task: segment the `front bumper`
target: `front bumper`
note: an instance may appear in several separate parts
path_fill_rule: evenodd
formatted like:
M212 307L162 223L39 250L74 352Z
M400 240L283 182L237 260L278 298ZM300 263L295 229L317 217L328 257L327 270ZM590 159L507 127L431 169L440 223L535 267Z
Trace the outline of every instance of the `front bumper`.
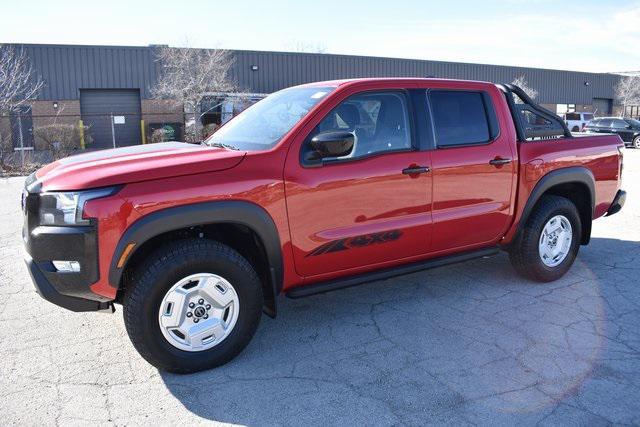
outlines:
M30 255L25 254L25 262L37 292L41 297L50 302L66 309L76 312L99 311L113 311L113 305L109 302L103 302L70 296L61 294L51 283L33 260Z
M90 286L99 280L98 259L98 246L97 225L93 220L89 226L38 226L39 197L37 193L26 193L24 202L25 220L23 230L23 238L25 250L25 261L37 291L45 299L57 305L72 311L96 311L109 309L113 306L110 300L93 292ZM52 261L74 261L79 263L80 271L57 271Z
M626 191L620 190L619 189L611 205L607 211L605 216L610 216L620 211L624 205L626 200Z

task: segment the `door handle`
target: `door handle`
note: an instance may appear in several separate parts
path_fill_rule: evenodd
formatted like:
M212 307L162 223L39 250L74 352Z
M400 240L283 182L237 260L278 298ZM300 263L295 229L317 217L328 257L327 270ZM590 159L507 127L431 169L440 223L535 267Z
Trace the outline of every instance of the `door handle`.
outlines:
M512 160L511 159L501 158L496 158L489 161L489 164L495 166L499 166L511 163Z
M412 166L404 169L403 168L402 173L406 175L412 175L431 172L429 167L417 166Z

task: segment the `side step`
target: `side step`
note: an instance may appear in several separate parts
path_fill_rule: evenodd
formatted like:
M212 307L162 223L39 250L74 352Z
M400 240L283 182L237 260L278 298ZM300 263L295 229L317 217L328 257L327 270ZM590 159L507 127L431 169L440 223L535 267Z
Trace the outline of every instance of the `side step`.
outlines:
M497 254L500 250L496 247L492 247L479 250L470 251L444 257L430 259L400 266L361 274L344 278L315 283L307 285L302 285L287 292L286 296L294 299L345 288L368 282L375 281L412 273L427 269L433 268L478 258L491 256Z

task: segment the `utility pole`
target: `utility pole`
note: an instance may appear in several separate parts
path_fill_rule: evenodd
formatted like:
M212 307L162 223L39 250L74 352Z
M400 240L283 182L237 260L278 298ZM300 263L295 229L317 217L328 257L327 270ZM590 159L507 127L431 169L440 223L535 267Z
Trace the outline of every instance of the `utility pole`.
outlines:
M114 126L114 117L113 113L110 114L111 128L112 138L113 148L116 148L115 129Z
M21 162L21 167L23 170L25 165L24 146L24 140L22 124L22 119L20 109L18 112L18 117L19 139L20 146Z

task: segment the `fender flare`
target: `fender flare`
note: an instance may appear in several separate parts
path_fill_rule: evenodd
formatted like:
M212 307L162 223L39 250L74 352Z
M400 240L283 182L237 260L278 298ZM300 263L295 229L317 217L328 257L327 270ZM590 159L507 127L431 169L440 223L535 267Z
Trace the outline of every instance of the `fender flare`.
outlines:
M577 166L553 170L539 179L531 193L523 209L518 225L514 240L515 242L520 235L526 222L533 210L536 204L545 192L556 185L572 183L582 184L588 188L590 200L589 201L591 208L589 221L593 219L595 207L595 179L592 172L588 168L581 166ZM583 224L583 234L582 238L583 244L588 243L591 230L591 222L587 224Z
M126 265L121 268L116 266L126 246L130 243L136 243L132 251L127 256L127 262L143 244L150 239L164 233L194 226L226 223L246 226L256 233L263 243L271 273L271 286L274 292L274 297L280 293L283 283L283 263L281 245L277 228L271 216L262 208L252 203L243 201L218 201L184 205L163 209L144 216L133 223L120 238L112 257L109 272L109 282L118 288Z

